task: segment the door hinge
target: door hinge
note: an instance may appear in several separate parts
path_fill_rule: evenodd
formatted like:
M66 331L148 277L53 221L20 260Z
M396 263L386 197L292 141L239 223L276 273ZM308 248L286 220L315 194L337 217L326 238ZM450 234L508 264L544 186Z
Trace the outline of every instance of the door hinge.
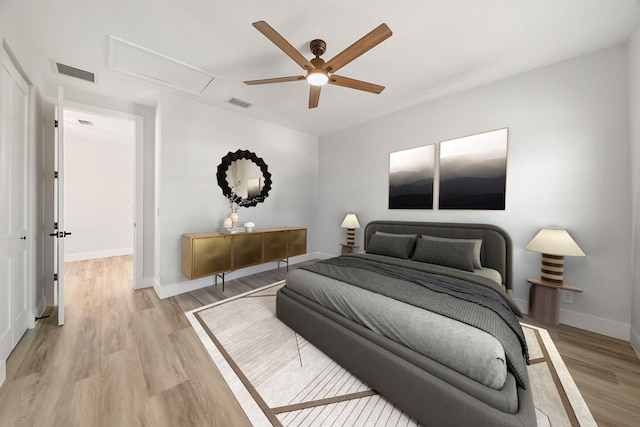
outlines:
M53 276L54 281L58 281L58 274L56 273L54 273Z
M58 120L54 120L54 127L57 128L58 128L59 125Z
M54 230L58 230L58 222L54 222L54 227L53 225Z
M58 171L54 171L54 179L58 179L59 178L59 174Z

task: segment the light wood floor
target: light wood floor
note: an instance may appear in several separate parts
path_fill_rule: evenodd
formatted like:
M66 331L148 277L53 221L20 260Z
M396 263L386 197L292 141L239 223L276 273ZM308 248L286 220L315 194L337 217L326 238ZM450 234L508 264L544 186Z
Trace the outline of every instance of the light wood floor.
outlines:
M285 278L286 269L274 270L227 282L224 294L213 286L160 301L152 289L132 290L132 263L130 257L113 257L97 260L67 263L65 326L57 327L53 317L38 321L37 327L27 332L7 361L7 380L0 390L0 426L245 426L249 423L185 317L184 312ZM640 426L640 362L628 343L562 325L555 327L544 325L549 331L593 414L600 426Z

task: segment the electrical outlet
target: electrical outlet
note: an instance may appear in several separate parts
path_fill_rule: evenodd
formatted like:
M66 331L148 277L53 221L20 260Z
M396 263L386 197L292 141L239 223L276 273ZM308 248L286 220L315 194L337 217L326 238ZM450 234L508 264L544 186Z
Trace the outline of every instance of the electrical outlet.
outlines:
M67 247L67 252L72 252L76 249L75 248L73 244L69 244Z
M569 304L573 304L573 292L568 291L564 290L566 291L561 291L562 293L562 301L565 303Z

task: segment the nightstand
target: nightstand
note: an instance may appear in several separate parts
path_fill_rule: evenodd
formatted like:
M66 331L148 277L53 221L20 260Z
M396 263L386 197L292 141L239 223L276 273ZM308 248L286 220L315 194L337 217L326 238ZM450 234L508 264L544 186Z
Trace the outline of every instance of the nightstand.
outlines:
M556 284L536 279L528 278L527 280L531 285L529 295L529 316L536 320L557 325L559 322L559 313L560 301L559 290L578 292L583 292L579 287L563 284Z
M360 247L357 245L345 244L341 244L342 248L342 255L347 254L353 253L354 249Z

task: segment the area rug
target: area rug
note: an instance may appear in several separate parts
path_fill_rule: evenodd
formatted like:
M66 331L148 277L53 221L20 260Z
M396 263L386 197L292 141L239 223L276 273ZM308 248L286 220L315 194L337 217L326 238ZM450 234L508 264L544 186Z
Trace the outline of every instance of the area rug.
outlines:
M344 369L276 318L275 311L275 296L278 289L285 284L281 281L186 313L189 320L251 422L255 426L323 426L327 425L374 426L415 426L419 423ZM529 348L531 363L529 370L539 426L596 426L595 421L546 330L529 325L522 324Z

